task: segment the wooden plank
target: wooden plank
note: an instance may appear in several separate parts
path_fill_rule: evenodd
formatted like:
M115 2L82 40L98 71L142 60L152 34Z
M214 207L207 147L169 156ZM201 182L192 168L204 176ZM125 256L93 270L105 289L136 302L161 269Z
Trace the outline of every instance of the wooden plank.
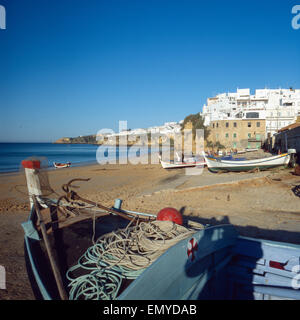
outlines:
M35 197L36 196L32 196L33 203L36 211L37 217L38 217L40 226L47 252L51 265L52 270L55 278L59 293L62 300L68 300L68 297L63 285L62 279L56 262L54 256L47 233L46 228L41 215L40 212L39 206Z

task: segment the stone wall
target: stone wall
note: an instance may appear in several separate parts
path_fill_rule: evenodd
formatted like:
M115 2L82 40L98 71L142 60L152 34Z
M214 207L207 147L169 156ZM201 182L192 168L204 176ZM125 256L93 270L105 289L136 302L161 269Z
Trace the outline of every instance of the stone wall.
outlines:
M224 120L212 121L209 127L210 133L208 139L214 145L218 142L224 146L226 150L235 149L256 148L260 148L264 142L266 138L266 121L263 119L235 119L233 120Z

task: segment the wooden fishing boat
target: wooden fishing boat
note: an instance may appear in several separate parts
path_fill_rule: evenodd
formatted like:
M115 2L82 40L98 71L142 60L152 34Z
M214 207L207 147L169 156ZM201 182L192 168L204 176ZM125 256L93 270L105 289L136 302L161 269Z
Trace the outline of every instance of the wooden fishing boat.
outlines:
M245 151L248 152L253 152L258 151L258 148L246 148Z
M159 154L159 159L160 163L164 169L174 169L178 168L197 167L203 167L207 164L206 163L204 158L198 158L194 157L188 158L184 161L174 160L176 161L163 161L160 155Z
M262 170L266 170L271 168L288 165L290 158L290 154L287 153L279 155L259 159L249 160L238 161L228 160L224 160L216 158L205 156L205 159L209 170L213 172L222 171L248 171L256 169Z
M173 169L180 168L195 167L199 166L200 167L204 167L206 164L207 163L203 160L189 159L191 160L189 160L182 162L168 162L161 160L160 161L161 164L164 169Z
M121 209L121 202L118 198L112 208L97 207L83 208L84 214L69 217L59 221L58 216L60 198L57 202L44 198L37 188L39 168L32 165L25 169L32 207L28 220L22 224L25 234L25 254L27 271L36 298L45 300L74 299L153 300L240 299L300 299L299 285L296 281L299 277L300 245L241 237L232 225L209 226L196 230L170 247L148 266L137 272L128 268L118 268L118 264L109 272L105 269L106 255L94 256L101 247L96 241L97 249L92 245L91 236L95 239L117 229L126 227L125 231L129 229L132 222L127 218L136 216L148 223L154 223L155 215L130 211ZM62 187L67 195L62 198L72 197L72 203L81 199L71 188L72 181ZM106 272L98 279L98 273L102 267ZM81 270L80 276L74 278L74 272ZM71 201L66 206L71 214ZM104 291L107 280L108 285ZM135 258L131 253L131 259ZM115 261L121 263L121 259ZM84 268L85 274L81 273Z
M71 163L70 162L64 163L53 162L54 167L57 168L66 168L71 166Z

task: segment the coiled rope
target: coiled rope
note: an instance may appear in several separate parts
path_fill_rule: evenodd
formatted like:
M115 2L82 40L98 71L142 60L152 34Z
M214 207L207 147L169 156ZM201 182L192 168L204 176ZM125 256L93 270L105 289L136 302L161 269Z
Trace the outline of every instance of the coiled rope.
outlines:
M70 300L84 299L89 300L112 300L116 298L119 292L122 283L122 279L135 279L160 256L169 248L172 246L203 228L203 225L190 221L187 222L187 227L178 225L170 221L154 221L150 222L141 222L135 225L131 222L127 227L104 235L98 238L94 245L87 249L85 253L79 258L78 263L67 271L66 276L69 281L70 290L69 295ZM77 272L82 273L87 273L74 278L70 275Z

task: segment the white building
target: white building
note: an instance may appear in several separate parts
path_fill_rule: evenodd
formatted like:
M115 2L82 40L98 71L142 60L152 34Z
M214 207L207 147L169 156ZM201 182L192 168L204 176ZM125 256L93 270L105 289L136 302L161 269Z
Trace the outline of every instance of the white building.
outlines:
M204 124L209 125L211 121L245 117L246 112L259 112L260 117L264 116L266 120L266 137L269 132L271 136L283 127L295 122L299 114L300 116L300 89L295 89L256 89L254 95L250 95L250 89L237 89L237 92L231 93L225 93L219 94L215 97L207 99L207 104L203 106L203 109L201 114L204 118Z
M181 129L181 125L179 124L183 122L183 120L179 122L167 122L163 124L165 125L159 126L155 126L144 129L138 128L139 129L125 130L123 131L118 133L108 134L105 136L112 138L112 137L123 136L140 136L149 133L154 134L158 134L170 136L174 134L179 133Z

